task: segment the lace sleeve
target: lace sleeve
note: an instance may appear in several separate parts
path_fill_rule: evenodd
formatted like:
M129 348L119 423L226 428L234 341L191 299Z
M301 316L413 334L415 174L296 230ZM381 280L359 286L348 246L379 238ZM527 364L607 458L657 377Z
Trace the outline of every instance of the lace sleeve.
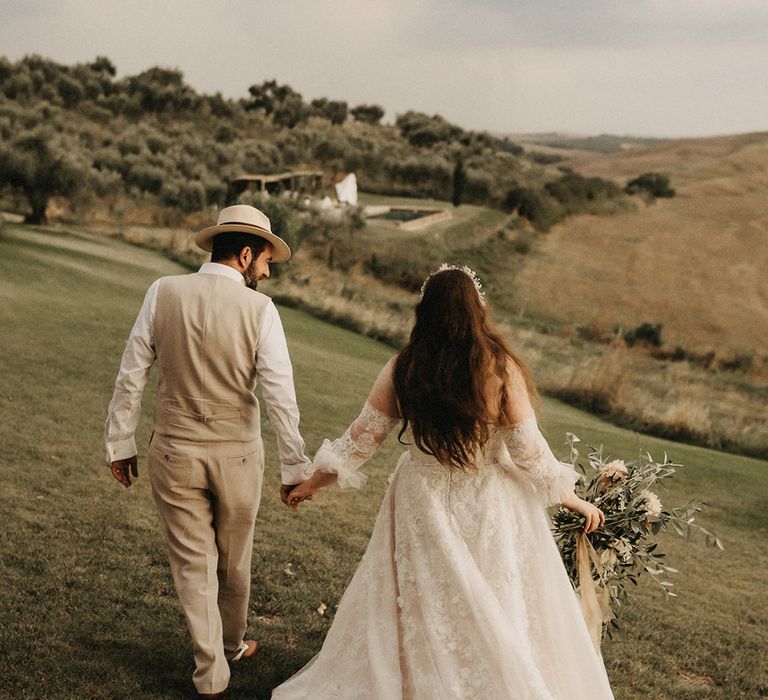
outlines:
M531 414L528 418L517 424L500 430L514 467L520 469L543 498L546 506L561 503L574 493L574 485L581 477L570 464L559 462L553 453L538 427L535 416Z
M341 488L360 488L368 477L358 470L375 452L399 420L383 413L366 401L359 416L340 437L332 442L326 439L315 456L313 463L315 469L338 474L338 483Z

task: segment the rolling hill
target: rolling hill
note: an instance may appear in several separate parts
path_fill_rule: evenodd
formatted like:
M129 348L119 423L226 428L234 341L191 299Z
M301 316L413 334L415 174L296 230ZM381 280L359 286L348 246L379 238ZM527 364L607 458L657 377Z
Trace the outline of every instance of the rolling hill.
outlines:
M604 217L578 216L570 218L540 238L535 254L527 259L515 280L515 293L531 314L582 324L609 327L614 324L634 327L643 322L663 324L664 341L690 348L763 353L768 335L768 167L768 132L704 139L681 140L648 148L636 148L604 155L578 155L566 163L580 172L624 183L637 175L651 171L668 174L678 196L645 204L639 200L634 210Z

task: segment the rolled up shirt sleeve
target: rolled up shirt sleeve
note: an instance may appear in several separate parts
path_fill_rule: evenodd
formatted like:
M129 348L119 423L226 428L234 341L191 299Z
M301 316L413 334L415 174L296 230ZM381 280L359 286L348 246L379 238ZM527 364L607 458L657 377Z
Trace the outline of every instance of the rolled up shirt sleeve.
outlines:
M282 484L299 484L311 475L311 461L305 456L305 444L299 430L300 417L295 392L292 366L281 321L275 306L271 301L266 308L261 322L259 348L257 352L256 367L269 420L275 430L281 467Z
M156 359L152 329L159 281L155 281L148 289L143 304L132 329L123 354L112 399L108 407L105 425L106 461L110 463L115 460L126 459L137 454L134 435L141 415L141 400L150 370Z

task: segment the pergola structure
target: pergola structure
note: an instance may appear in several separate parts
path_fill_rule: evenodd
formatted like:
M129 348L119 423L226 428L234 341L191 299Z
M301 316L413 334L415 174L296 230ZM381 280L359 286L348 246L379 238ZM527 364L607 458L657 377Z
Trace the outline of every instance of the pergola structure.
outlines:
M274 174L243 174L232 178L230 182L231 190L235 199L244 192L265 192L271 195L278 195L284 192L315 192L322 187L323 172L315 170L299 170Z

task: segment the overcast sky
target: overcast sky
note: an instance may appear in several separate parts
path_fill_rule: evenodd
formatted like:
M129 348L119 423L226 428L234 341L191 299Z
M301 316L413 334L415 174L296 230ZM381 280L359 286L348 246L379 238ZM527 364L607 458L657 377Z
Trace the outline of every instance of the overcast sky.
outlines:
M245 97L249 85L273 78L291 85L308 99L321 96L346 100L352 105L372 101L385 107L388 119L408 109L438 113L464 127L512 133L550 131L668 136L703 135L768 130L768 0L270 0L101 0L0 0L0 53L13 60L34 52L68 64L108 55L123 76L157 65L180 68L196 90Z

